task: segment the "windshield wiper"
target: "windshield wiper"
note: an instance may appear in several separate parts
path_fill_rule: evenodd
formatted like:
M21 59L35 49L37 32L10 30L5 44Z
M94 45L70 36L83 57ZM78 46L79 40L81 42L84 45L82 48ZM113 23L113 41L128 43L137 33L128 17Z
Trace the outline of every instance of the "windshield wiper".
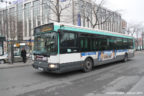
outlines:
M41 54L46 57L50 57L50 54Z
M33 52L34 55L42 55L46 57L50 57L50 54L44 53L45 52L40 52L36 51L38 52Z

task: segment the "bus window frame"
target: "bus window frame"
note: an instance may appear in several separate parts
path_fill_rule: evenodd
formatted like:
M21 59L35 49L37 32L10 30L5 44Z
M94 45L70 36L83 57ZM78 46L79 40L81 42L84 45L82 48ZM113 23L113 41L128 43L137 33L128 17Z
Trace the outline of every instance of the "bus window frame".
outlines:
M51 56L59 54L59 53L58 49L59 51L58 46L58 38L59 40L58 35L60 34L56 31L52 31L50 32L41 33L40 31L40 34L35 34L34 39L34 43L35 41L35 37L39 37L37 36L41 35L54 32L56 33L56 39L55 42L56 40L55 45L57 49L57 51L56 52L52 54L50 53ZM36 54L35 52L34 54ZM47 57L49 57L48 55ZM34 49L34 51L35 51L35 50Z
M78 35L79 36L78 32L66 30L60 29L59 31L58 29L59 37L59 53L62 54L76 53L80 52L79 51L79 42L78 37L79 39ZM76 46L74 47L64 47L66 48L63 47L62 49L61 45L61 32L63 34L68 33L72 33L76 34L77 37L76 42ZM70 52L65 52L61 50L64 49L65 50L66 49L70 49L72 51Z

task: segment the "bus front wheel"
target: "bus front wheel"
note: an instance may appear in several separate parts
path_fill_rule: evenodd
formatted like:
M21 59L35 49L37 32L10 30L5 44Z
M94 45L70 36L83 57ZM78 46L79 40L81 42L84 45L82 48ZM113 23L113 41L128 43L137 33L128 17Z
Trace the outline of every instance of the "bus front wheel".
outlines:
M89 58L85 60L83 66L83 70L84 72L88 72L92 70L93 64L91 59Z

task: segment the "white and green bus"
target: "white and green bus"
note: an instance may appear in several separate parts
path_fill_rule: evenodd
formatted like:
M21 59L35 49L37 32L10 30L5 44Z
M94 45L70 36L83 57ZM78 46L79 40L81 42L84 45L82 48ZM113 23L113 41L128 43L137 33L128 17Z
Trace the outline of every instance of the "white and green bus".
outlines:
M33 54L34 60L33 67L36 69L43 71L59 73L71 71L76 70L83 70L86 72L91 71L93 67L99 65L117 61L122 61L120 60L126 61L130 58L134 56L135 46L134 42L134 38L130 36L118 33L105 31L103 30L94 30L94 29L77 26L59 23L50 23L35 28L34 33L34 49Z

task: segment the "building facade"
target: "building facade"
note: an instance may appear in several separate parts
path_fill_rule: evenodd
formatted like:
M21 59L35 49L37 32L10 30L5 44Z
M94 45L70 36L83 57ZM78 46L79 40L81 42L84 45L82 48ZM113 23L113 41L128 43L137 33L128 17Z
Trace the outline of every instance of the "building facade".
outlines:
M105 30L115 32L117 32L121 33L122 31L122 21L120 13L114 12L105 8L101 7L98 10L98 7L95 7L97 11L97 17L98 19L95 18L94 10L93 10L92 6L97 6L95 3L90 0L52 0L54 2L51 2L51 0L25 0L26 1L16 4L14 4L2 10L0 10L0 34L3 36L8 37L8 40L14 40L18 42L28 42L32 40L33 40L33 32L34 28L41 25L46 24L50 22L60 22L67 23L80 26L96 28L97 29ZM97 25L94 27L93 26L95 24ZM97 24L94 22L98 22ZM59 6L59 7L57 6L58 4ZM56 14L59 13L61 14Z
M126 31L127 26L127 22L126 21L122 19L122 33L125 33Z

